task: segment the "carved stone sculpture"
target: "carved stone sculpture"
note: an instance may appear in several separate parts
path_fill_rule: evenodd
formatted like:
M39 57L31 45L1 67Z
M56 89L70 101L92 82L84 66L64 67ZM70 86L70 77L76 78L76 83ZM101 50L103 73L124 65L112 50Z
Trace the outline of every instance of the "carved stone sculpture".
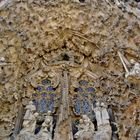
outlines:
M132 70L131 68L130 72L126 73L125 77L126 75L126 77L131 76L139 77L140 79L140 63L136 62L134 61L136 60L131 59L130 62L132 65Z
M102 130L98 130L95 134L94 136L94 140L111 140L112 132L113 131L111 131L109 126L105 126L107 127L103 127Z
M109 115L107 111L106 105L102 102L101 105L101 109L102 123L103 125L110 124L109 119Z
M30 119L28 120L24 120L23 125L23 129L21 130L19 135L18 135L16 140L35 140L34 132L36 124L36 119L38 115L38 113L34 113L32 116L31 121Z
M26 112L25 117L24 115L23 129L19 132L21 133L17 136L17 140L34 140L35 138L34 134L36 123L37 118L38 114L39 113L34 113L35 109L35 107L32 102L29 102L29 105L26 106L27 111Z
M15 125L15 118L18 116L16 106L17 102L22 104L26 104L26 101L31 98L35 99L37 108L41 115L37 118L43 118L47 110L54 110L56 120L56 128L58 128L56 135L60 135L60 140L71 140L67 137L73 133L71 126L79 116L89 110L88 114L94 121L95 115L90 109L92 102L92 95L95 100L102 98L102 101L107 102L112 106L116 121L121 129L117 134L120 139L131 139L130 136L136 134L132 132L128 135L123 132L123 126L129 123L129 125L135 127L130 131L134 131L140 125L140 120L137 116L137 114L133 115L133 106L139 109L139 84L139 80L135 80L135 78L131 78L131 81L123 78L125 71L122 73L123 67L117 55L116 51L125 51L130 58L134 57L137 62L140 55L140 23L139 25L140 16L140 10L134 7L134 11L139 11L136 15L130 8L127 9L126 1L131 1L133 0L64 0L66 1L70 1L66 4L61 0L0 0L0 57L5 57L5 62L0 63L0 133L0 140L3 140L10 136ZM76 107L78 111L74 114L72 110L73 107L69 98L74 99L76 87L79 87L78 82L81 79L87 79L93 88L94 85L96 89L95 93L88 93L86 86L80 98L80 103L76 100ZM40 92L36 92L37 85L45 78L51 79L51 85L42 85L44 89ZM64 88L67 84L62 84L61 77L64 78L63 70L67 70L68 80L68 89ZM46 91L46 86L52 86L56 91ZM37 124L38 129L35 129L38 131L41 126ZM101 112L99 112L100 119L102 120ZM74 56L72 60L69 52ZM56 59L56 56L61 56L60 59ZM129 72L130 72L132 68L130 63ZM14 2L6 6L10 1ZM125 13L121 10L125 8ZM99 77L95 78L95 73ZM82 93L77 92L78 96ZM37 94L33 97L31 94ZM73 1L79 2L75 4ZM60 96L59 100L55 100ZM68 108L64 105L68 104ZM125 1L124 4L120 1ZM74 132L75 135L77 129ZM132 1L134 2L139 0Z
M102 102L100 106L99 102L97 102L96 105L96 107L94 111L95 111L96 118L97 122L98 128L101 126L110 124L109 119L109 115L107 111L106 105Z
M94 139L97 140L111 140L112 131L111 128L109 120L109 115L107 111L106 107L104 103L100 103L102 104L100 106L99 102L97 102L95 110L94 109L95 113L97 122L98 129L97 127L98 130L94 136Z
M84 128L84 124L83 119L80 119L79 121L79 125L77 125L78 131L75 135L74 137L77 139L79 138L80 139L82 132L83 134Z
M43 124L42 125L41 131L39 133L37 137L38 140L52 140L52 131L53 126L52 122L53 124L53 119L51 115L50 117L50 113L52 112L48 111L48 115L47 115Z
M53 130L53 117L51 115L51 111L48 111L47 115L45 119L46 120L51 120L49 121L50 123L50 129L49 127L51 134Z
M74 135L74 139L75 138L78 140L89 139L93 139L94 129L94 125L93 124L87 116L88 115L84 115L83 114L82 119L79 120L79 125L77 126L78 128L78 132Z
M133 76L137 78L140 78L140 63L136 62L135 60L131 59L129 63L128 61L119 51L118 54L124 67L126 72L125 75L126 79L128 76ZM130 67L130 69L127 68Z
M93 134L95 129L94 126L94 125L91 121L87 115L83 115L82 117L85 125L86 126L85 130L93 132L91 133Z
M98 101L96 104L96 108L94 110L97 122L97 126L100 127L98 126L102 125L101 109L100 104Z
M27 109L24 117L24 120L28 120L32 118L32 114L35 112L36 108L33 104L33 102L31 100L28 105L27 104L26 109Z

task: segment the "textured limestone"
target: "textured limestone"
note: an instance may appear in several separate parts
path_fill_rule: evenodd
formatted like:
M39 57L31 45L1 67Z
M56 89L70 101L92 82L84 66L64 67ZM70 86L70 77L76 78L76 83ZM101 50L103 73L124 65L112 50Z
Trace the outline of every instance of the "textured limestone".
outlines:
M0 9L0 58L4 57L6 65L0 66L0 135L0 139L6 139L12 132L16 118L19 104L21 101L25 106L38 82L38 81L48 74L49 76L49 69L46 65L63 51L69 51L76 54L76 59L80 65L91 70L91 71L100 77L94 81L97 92L98 99L105 101L112 106L116 121L119 127L119 138L123 140L134 140L138 134L140 123L140 93L140 81L131 77L127 79L124 76L125 72L118 56L117 51L123 51L128 60L132 58L138 62L140 59L140 26L139 15L135 11L129 12L129 7L125 10L117 6L112 2L110 6L106 1L101 1L91 0L84 3L69 1L65 1L57 0L59 1L19 0L13 0L12 3L4 8ZM85 57L89 63L85 65L84 64ZM78 73L81 72L79 68Z

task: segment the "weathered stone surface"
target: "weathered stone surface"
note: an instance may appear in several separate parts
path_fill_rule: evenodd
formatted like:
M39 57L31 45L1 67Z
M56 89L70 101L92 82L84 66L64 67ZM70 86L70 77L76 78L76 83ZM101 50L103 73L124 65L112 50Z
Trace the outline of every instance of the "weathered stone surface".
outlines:
M140 16L139 3L135 2L125 2L116 3L119 1L111 2L110 0L102 1L92 0L94 1L69 1L57 0L53 1L37 0L13 0L12 2L4 3L0 1L0 107L0 139L7 140L12 133L18 112L18 106L21 102L25 107L31 98L34 89L41 79L45 77L53 77L55 82L54 84L56 88L59 83L59 67L64 68L63 64L54 64L52 68L49 63L52 60L63 52L71 52L78 66L74 63L66 64L71 66L70 73L73 80L72 84L76 87L78 79L82 76L89 81L94 81L97 99L106 102L107 105L111 105L119 129L118 134L119 138L123 140L134 140L139 135L140 117L140 93L140 81L134 77L125 78L125 71L117 53L119 51L123 52L128 59L135 59L138 63L140 60L140 40L139 42L140 34ZM73 93L73 87L70 87L71 93ZM57 59L62 59L62 57Z

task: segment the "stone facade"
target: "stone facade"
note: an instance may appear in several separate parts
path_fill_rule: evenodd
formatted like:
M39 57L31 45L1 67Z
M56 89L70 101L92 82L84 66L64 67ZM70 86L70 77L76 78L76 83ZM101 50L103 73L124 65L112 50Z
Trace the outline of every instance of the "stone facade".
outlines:
M34 127L32 131L32 135L29 139L33 139L40 138L48 140L53 139L57 140L88 139L104 139L136 140L140 139L140 72L140 11L138 2L129 2L105 0L38 0L6 0L0 2L0 107L0 140L18 139L19 135L23 132L27 110L30 115L27 105L33 101L35 108L31 114L35 114L34 121ZM48 120L45 119L49 110L53 119L52 129ZM98 120L96 115L101 116L101 120ZM83 118L83 115L87 115L86 119ZM81 131L83 135L78 136ZM87 131L90 127L91 132Z

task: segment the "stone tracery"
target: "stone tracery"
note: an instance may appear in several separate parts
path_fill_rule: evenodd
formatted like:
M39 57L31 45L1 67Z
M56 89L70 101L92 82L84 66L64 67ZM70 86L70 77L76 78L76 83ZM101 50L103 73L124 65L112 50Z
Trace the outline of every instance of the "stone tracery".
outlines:
M54 112L57 116L55 127L53 131L47 132L48 131L43 131L43 128L40 131L38 135L42 135L46 132L46 135L48 135L48 140L50 136L50 140L53 137L50 135L54 135L54 139L58 139L60 138L66 140L66 133L63 134L60 133L60 128L63 127L68 127L66 130L70 129L67 133L70 136L67 136L70 140L73 139L74 135L73 137L71 133L72 121L72 116L69 116L70 112L73 111L74 114L78 116L85 115L86 115L93 120L93 113L95 105L95 100L93 104L93 97L95 93L95 91L93 79L89 82L89 81L83 79L84 77L84 76L83 77L81 81L80 79L77 86L78 87L68 84L75 81L70 81L73 79L71 74L67 74L70 72L69 69L74 66L79 67L76 63L73 63L74 59L73 59L65 60L56 58L51 62L50 62L48 66L56 67L62 71L62 72L59 76L59 82L61 85L61 87L58 83L57 87L53 87L53 84L50 79L52 78L53 79L56 75L55 76L56 73L52 75L52 77L48 79L48 78L41 80L35 88L35 93L32 94L33 106L31 100L29 105L36 107L37 108L32 110L37 112L41 115L40 117L44 114L49 111L54 114ZM79 97L74 99L78 100L77 101L72 103L72 105L70 105L71 97L73 98L75 94ZM30 115L30 107L26 107L27 110L24 119L29 113ZM81 75L86 75L85 76L85 78L87 78L88 80L89 74L88 77L85 73L81 73ZM41 124L44 129L45 130L46 129L44 126L45 123L45 122ZM78 76L76 80L76 78L73 78L77 81L79 78ZM69 92L71 88L75 91L73 91ZM79 100L79 104L77 107L77 102ZM74 108L70 111L70 107ZM68 56L68 57L72 57L74 58L73 55L72 56ZM58 87L59 91L56 91ZM44 116L42 119L45 120ZM84 67L80 67L84 69ZM65 121L64 125L63 121ZM83 136L86 137L87 135ZM55 109L58 108L58 110ZM36 136L33 137L36 138ZM67 63L70 62L72 63Z

